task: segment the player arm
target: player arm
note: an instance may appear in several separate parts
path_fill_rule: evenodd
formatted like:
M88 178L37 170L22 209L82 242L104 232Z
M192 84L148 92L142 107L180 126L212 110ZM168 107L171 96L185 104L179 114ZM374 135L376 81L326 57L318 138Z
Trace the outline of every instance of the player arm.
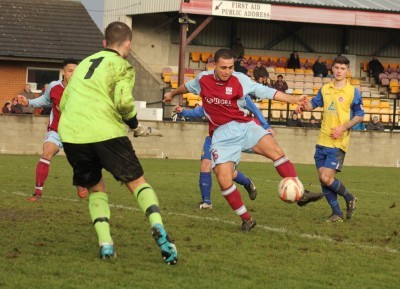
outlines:
M126 64L122 70L119 76L114 89L114 99L113 99L115 107L121 116L123 121L132 129L138 128L137 112L134 103L134 99L132 95L132 92L134 84L134 72L131 66Z
M307 97L305 95L299 96L288 95L273 88L254 82L248 77L242 74L236 74L240 81L243 87L243 91L244 95L250 94L254 96L259 99L268 99L280 101L290 103L298 103L300 106Z
M46 94L47 90L44 94L37 98L33 99L27 99L28 103L28 106L33 107L39 108L42 107L47 107L52 106L52 102L50 98L50 93Z
M188 110L189 109L185 109L180 113L177 114L180 116L194 118L200 118L204 116L204 110L202 106L198 106L197 108Z
M257 118L260 123L260 124L264 129L268 129L271 127L269 123L267 122L265 118L262 114L261 112L253 102L249 96L247 94L245 97L246 103L246 107L252 114L253 112L254 117Z
M362 99L361 94L358 89L355 89L355 95L353 101L351 105L352 114L353 116L350 121L344 124L344 125L347 131L348 130L352 128L352 127L363 121L365 112L364 111L362 105Z

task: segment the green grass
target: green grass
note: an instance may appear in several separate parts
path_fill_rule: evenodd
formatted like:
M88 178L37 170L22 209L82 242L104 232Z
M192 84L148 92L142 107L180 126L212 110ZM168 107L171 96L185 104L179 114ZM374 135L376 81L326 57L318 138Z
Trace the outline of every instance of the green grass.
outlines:
M245 204L259 225L248 234L239 231L241 221L231 210L219 192L214 177L213 196L214 210L206 211L196 209L200 198L198 184L199 161L142 159L146 177L158 194L165 225L176 242L180 258L178 266L168 266L163 263L159 251L150 235L148 222L126 188L105 174L112 206L112 234L117 247L118 257L115 261L103 261L98 258L97 238L89 217L86 200L79 200L71 183L72 171L64 157L54 157L42 200L37 203L28 203L27 198L33 191L37 156L22 156L0 155L1 194L0 211L0 288L86 288L231 288L308 288L399 288L400 273L400 217L399 170L394 168L346 167L339 177L353 194L359 198L358 208L354 219L340 224L329 224L324 221L331 211L325 199L302 208L284 203L277 197L277 185L280 179L270 163L241 163L239 169L253 178L259 193L256 201L250 201L242 188ZM319 190L316 171L313 165L296 165L297 170L305 187L315 191ZM342 209L346 205L341 198Z

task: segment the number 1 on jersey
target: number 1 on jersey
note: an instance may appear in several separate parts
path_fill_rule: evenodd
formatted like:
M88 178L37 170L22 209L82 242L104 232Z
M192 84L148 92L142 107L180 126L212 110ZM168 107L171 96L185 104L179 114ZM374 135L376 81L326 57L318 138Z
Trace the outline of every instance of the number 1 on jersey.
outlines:
M104 58L105 57L99 57L101 58L93 59L88 60L93 63L92 64L89 68L88 71L85 76L84 79L90 79L92 76L95 70L100 64Z

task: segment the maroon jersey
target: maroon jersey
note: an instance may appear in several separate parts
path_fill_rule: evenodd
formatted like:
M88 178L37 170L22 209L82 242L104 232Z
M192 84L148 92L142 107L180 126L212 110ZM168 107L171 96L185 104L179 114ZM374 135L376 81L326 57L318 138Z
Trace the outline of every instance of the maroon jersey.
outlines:
M60 114L59 105L65 88L62 83L60 83L51 88L50 93L50 98L52 102L52 111L50 115L49 123L48 127L48 131L53 131L58 132L58 126L60 118Z
M252 81L249 77L241 73L235 72L232 75L227 81L222 81L217 78L213 70L201 73L194 79L185 84L186 88L193 93L201 96L202 100L202 104L205 114L209 121L209 132L211 136L216 128L225 124L231 121L242 122L248 122L254 120L244 111L245 103L245 95L250 94L262 99L268 98L272 100L277 90L262 85Z

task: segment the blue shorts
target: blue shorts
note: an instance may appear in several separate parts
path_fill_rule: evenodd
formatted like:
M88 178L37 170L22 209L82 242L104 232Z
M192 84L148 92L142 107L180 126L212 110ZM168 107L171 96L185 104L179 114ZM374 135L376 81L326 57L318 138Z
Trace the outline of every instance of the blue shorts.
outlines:
M316 146L316 150L314 156L315 162L317 169L324 167L332 169L334 169L340 172L342 169L344 161L345 156L345 152L342 150L338 148L333 148L317 145Z
M60 137L58 133L54 131L48 131L46 135L44 143L48 142L52 142L53 143L60 149L64 148L63 147L63 145L61 141Z
M201 156L201 160L206 159L212 160L211 159L211 151L210 149L212 140L211 136L207 136L204 141L203 148Z
M237 165L240 160L241 152L251 152L253 147L258 143L261 138L270 133L252 121L245 123L241 123L234 121L230 122L217 128L212 137L211 151L212 159L212 165L213 167L218 164L229 162L233 162Z

